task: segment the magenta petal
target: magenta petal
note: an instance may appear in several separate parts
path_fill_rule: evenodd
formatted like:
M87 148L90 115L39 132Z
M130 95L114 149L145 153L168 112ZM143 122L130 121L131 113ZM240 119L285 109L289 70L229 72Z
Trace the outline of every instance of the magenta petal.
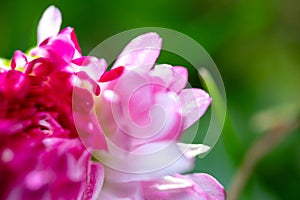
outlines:
M49 37L54 36L58 33L62 22L62 18L61 13L56 7L52 6L51 6L47 8L43 14L39 22L38 27L37 33L38 35L38 44L39 44Z
M132 40L123 50L114 64L113 68L121 66L128 67L142 67L146 69L150 69L155 63L156 60L160 52L161 47L162 43L162 40L158 34L154 33L147 33L142 35L141 35Z
M9 100L16 100L24 98L24 97L29 89L30 85L30 83L29 79L27 75L19 71L15 70L11 70L3 73L0 73L0 94L2 94Z
M204 91L200 89L183 89L179 95L182 106L183 118L183 128L184 130L191 126L194 123L204 114L211 102L211 99L209 95Z
M91 162L89 166L89 170L87 180L88 178L86 189L82 198L82 200L97 200L100 194L104 180L104 170L103 166L99 163L93 162Z
M108 82L116 79L120 77L122 74L124 70L124 67L120 66L121 67L117 67L111 70L104 73L103 74L99 80L99 82Z
M75 52L74 59L81 57L81 50L78 42L77 37L73 28L69 27L67 27L65 28L59 33L66 36L70 41L70 42L74 47L76 51Z
M73 28L69 27L68 27L64 29L57 35L44 40L42 43L39 44L39 48L31 52L34 56L38 55L52 59L55 61L55 57L59 57L64 59L67 63L69 63L73 60L81 57L81 51Z

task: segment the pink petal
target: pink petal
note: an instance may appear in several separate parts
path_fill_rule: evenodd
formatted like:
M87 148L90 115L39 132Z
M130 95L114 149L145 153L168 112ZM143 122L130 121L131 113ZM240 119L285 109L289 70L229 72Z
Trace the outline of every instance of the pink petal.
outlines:
M133 69L122 74L113 88L109 91L106 89L99 98L103 101L95 104L100 108L98 113L101 125L106 133L110 133L108 136L114 144L124 149L129 149L148 142L171 141L177 141L182 132L182 119L179 99L175 93L166 90L166 88L158 89L157 84L147 81L148 77L143 74L137 73ZM118 104L112 103L107 97L112 97L113 96L118 97ZM102 104L101 107L96 104Z
M32 56L40 56L45 57L49 59L52 59L54 63L57 57L58 57L63 60L69 64L72 60L82 57L81 52L74 29L70 27L67 27L62 30L59 34L52 37L48 38L39 44L39 48L37 48L31 51Z
M170 89L169 87L171 84L174 78L173 73L172 67L171 65L163 64L159 64L161 65L156 65L150 72L152 78L155 80L155 79L159 79L158 85L159 84L160 84L164 87Z
M106 141L102 130L97 121L95 115L94 117L94 113L82 113L74 112L73 115L74 116L74 120L78 134L86 147L89 148L100 150L106 150L107 148Z
M177 66L172 68L174 75L173 74L174 78L173 81L170 87L174 92L178 93L186 86L188 78L188 72L186 68L184 67Z
M47 8L43 14L39 22L37 31L38 37L38 44L39 44L45 40L45 39L55 35L59 32L62 21L62 19L61 12L56 7L52 6L51 6Z
M14 69L17 67L26 67L24 66L28 63L26 55L21 51L18 50L14 52L14 55L11 62L11 68Z
M137 182L112 182L105 180L105 183L103 188L100 194L100 196L98 200L145 200L142 195L141 190L140 184Z
M174 176L166 176L156 180L148 181L141 182L143 189L143 195L145 199L162 199L185 200L225 200L225 193L224 189L214 178L209 175L205 174L194 174L185 176L178 174Z
M9 70L9 71L2 73L0 73L0 93L2 93L7 99L12 100L18 100L24 98L28 91L30 87L30 84L29 77L25 74L20 71L16 70Z
M158 34L150 32L139 36L132 40L123 50L114 64L113 68L120 66L129 67L127 68L134 67L141 67L146 69L150 69L155 63L156 60L159 55L162 43L162 40Z
M191 126L194 123L204 114L211 102L211 99L209 95L204 91L200 89L183 89L179 95L180 100L182 105L183 117L183 128L184 130Z
M103 59L99 59L95 57L88 56L86 57L82 57L71 61L75 64L81 66L80 71L83 71L87 73L93 80L98 81L107 68L107 64L105 60Z
M99 196L103 185L104 179L104 170L103 166L99 163L90 161L91 162L89 165L89 171L87 176L88 182L83 197L80 199L85 200L97 200Z
M158 82L158 84L162 84L164 87L169 89L176 93L178 93L186 86L188 77L188 73L186 68L182 67L173 67L170 65L164 64L160 64L162 65L156 65L153 70L150 71L151 75L155 82Z
M226 196L226 194L223 186L213 177L207 174L203 173L194 174L189 174L185 176L189 178L200 187L209 195L210 199L215 200L225 200Z

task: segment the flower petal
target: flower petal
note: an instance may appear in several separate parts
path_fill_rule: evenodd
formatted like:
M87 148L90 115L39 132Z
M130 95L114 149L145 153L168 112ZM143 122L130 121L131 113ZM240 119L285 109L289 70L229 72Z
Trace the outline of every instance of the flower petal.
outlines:
M204 114L211 102L211 98L210 97L204 90L198 89L183 89L179 95L180 100L182 105L183 117L183 128L184 130L191 126L194 123Z
M172 142L161 142L144 144L130 152L125 151L115 146L109 141L107 141L108 147L108 151L101 151L95 152L95 157L102 163L106 166L105 171L110 175L106 177L107 180L123 182L149 180L176 173L182 173L192 169L194 164L192 159L185 157L178 147L176 143Z
M87 73L93 80L98 81L107 68L107 64L105 60L103 59L99 59L95 57L89 56L85 57L82 57L71 61L73 62L71 63L77 64L75 65L81 66L80 71L83 71Z
M55 35L59 32L62 21L62 19L61 12L55 6L51 6L47 8L43 14L39 22L37 31L38 37L38 44L39 44L45 40L45 39Z
M160 52L161 47L162 43L162 40L158 34L151 32L139 36L132 40L123 50L114 64L113 68L121 66L128 67L128 68L133 67L142 67L146 69L149 69L154 65L157 58Z
M185 176L189 178L192 180L200 187L209 195L210 199L223 200L225 200L226 196L225 190L224 189L222 185L213 177L207 174L203 173L198 173L194 174L189 174Z
M103 185L104 179L104 170L103 166L99 163L90 161L88 175L87 180L88 178L86 189L82 198L82 200L97 200L99 196Z
M163 64L159 64L161 65L156 65L153 70L150 71L153 81L155 81L159 83L157 84L162 84L163 86L176 93L178 93L186 86L188 78L188 73L186 68L178 66L176 67L172 67L171 65Z
M26 67L25 66L28 62L26 55L21 51L18 50L14 52L14 55L11 62L11 68L14 69L18 67L22 68Z
M226 195L223 187L214 178L207 174L198 174L186 175L186 176L178 174L173 176L166 176L156 180L147 181L141 182L143 189L143 195L145 199L163 199L186 200L224 200Z
M103 73L103 74L99 80L99 82L107 82L112 81L120 77L122 74L124 70L124 67L120 66L121 67L117 67L109 71Z
M104 185L100 194L99 200L145 200L142 195L141 188L139 182L111 182L106 180Z
M181 143L177 143L177 144L186 157L191 158L195 157L201 154L208 152L210 149L210 147L206 145L202 144L189 144Z
M174 75L173 74L174 78L173 81L170 87L174 92L178 93L186 86L188 79L188 72L186 68L184 67L177 66L172 68Z

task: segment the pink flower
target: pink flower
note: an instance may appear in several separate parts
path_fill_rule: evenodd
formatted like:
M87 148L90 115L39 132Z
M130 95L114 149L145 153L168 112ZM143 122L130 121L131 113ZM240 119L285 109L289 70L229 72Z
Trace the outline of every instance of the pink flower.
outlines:
M106 72L107 64L105 60L90 56L82 56L80 48L73 28L68 27L59 32L62 20L60 11L51 5L44 13L38 25L38 46L30 51L28 55L16 50L10 64L0 61L0 178L1 182L0 199L143 199L225 199L224 188L213 178L207 174L178 175L192 169L196 156L209 150L208 146L200 144L184 144L179 142L183 132L203 115L211 102L209 95L201 89L184 89L187 83L187 70L183 67L167 65L154 65L160 52L162 39L155 33L147 33L132 40L121 53L111 70ZM91 160L92 154L98 161Z
M124 72L117 80L101 84L101 91L100 96L96 98L96 109L99 121L104 131L107 141L108 151L97 151L95 155L105 166L105 183L100 197L104 199L120 199L124 198L139 199L173 199L183 199L174 197L172 190L168 190L155 193L151 185L157 182L167 187L168 182L160 181L160 177L186 172L192 169L194 162L194 157L208 150L208 146L194 144L194 145L178 143L184 131L202 116L210 104L211 99L207 93L200 89L184 89L187 83L187 70L183 67L173 67L166 64L154 65L161 48L161 38L155 33L147 33L136 38L129 43L122 52L115 63L113 69L120 66L124 66ZM209 198L205 190L200 191L202 186L190 181L191 186L178 187L178 193L183 194L197 195L205 200ZM188 177L176 175L178 180L187 181ZM207 187L211 186L210 178L202 181L207 183ZM224 189L216 188L214 192L219 192Z
M98 82L105 70L107 65L104 60L93 57L82 57L73 28L67 28L58 33L61 20L61 16L59 10L52 6L45 11L38 28L39 46L26 55L20 51L16 51L9 66L0 66L0 174L1 184L0 199L95 199L99 194L102 186L104 174L103 168L100 163L92 161L90 151L93 149L86 149L79 138L73 119L73 111L79 115L89 119L94 117L90 112L93 106L92 98L101 91ZM89 134L93 139L97 139L97 145L90 144L89 148L106 149L106 144L99 126L92 129L85 124L79 128ZM81 98L82 104L74 108L72 106L73 90L80 89L75 98ZM44 27L49 27L53 32L45 31ZM84 142L92 141L88 138ZM79 97L84 94L84 98Z

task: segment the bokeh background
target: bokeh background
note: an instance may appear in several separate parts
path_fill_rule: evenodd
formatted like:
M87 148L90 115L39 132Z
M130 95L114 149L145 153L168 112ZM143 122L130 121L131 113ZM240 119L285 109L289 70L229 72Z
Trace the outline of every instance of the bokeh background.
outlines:
M233 199L260 199L264 200L273 199L298 199L300 195L300 133L299 128L300 104L300 2L296 0L207 0L203 1L195 0L180 1L175 0L127 1L104 1L100 0L80 1L73 0L55 1L30 1L13 0L4 2L0 0L0 57L11 58L15 49L19 49L25 51L36 44L36 29L38 21L43 11L51 4L55 5L63 12L63 27L68 26L74 27L81 47L84 54L88 54L97 44L115 34L129 29L141 27L162 27L172 29L184 33L200 43L211 56L217 65L222 76L226 89L228 110L224 129L221 137L217 144L210 154L203 159L198 159L195 172L206 172L211 174L219 180L225 187L229 197ZM172 63L172 56L164 55L160 61ZM196 82L193 77L190 82Z

